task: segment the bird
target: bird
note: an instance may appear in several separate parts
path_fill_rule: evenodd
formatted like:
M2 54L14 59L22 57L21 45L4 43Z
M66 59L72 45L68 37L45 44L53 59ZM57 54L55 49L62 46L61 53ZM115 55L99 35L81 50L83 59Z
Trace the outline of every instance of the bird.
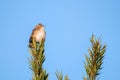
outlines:
M34 39L36 43L42 43L40 42L45 41L46 35L45 29L43 25L42 24L38 24L38 26L37 24L33 30L32 29L32 34L30 36L29 43L29 47L32 48L33 48L33 41Z

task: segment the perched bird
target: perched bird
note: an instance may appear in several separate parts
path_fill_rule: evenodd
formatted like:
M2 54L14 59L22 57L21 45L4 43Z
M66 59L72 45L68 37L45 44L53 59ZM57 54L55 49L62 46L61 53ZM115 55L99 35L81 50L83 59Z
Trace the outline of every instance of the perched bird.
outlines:
M43 25L41 24L37 24L39 25L36 25L34 29L33 28L32 33L29 40L29 47L32 48L33 46L32 41L33 43L33 38L36 42L37 43L38 43L42 41L42 40L45 41L46 33Z

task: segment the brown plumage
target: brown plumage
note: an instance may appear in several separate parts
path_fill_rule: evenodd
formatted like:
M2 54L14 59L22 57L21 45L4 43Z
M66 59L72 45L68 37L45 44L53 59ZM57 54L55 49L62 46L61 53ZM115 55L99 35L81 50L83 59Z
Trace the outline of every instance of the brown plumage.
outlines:
M42 41L42 40L45 41L46 33L43 25L41 24L36 25L35 27L32 31L32 33L29 40L29 47L32 47L33 46L32 41L33 43L33 39L38 43Z

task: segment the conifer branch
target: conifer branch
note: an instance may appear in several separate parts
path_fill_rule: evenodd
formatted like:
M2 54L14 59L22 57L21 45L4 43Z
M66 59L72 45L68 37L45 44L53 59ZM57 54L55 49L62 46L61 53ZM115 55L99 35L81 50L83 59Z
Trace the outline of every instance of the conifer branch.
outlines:
M102 69L103 60L105 51L106 49L106 45L103 45L102 47L100 40L96 39L94 36L93 34L90 40L92 45L91 49L88 49L89 56L85 55L86 60L84 64L86 71L87 76L82 79L85 80L96 80L98 75L100 74L100 70Z
M61 71L60 74L57 70L56 75L57 79L59 80L63 80L63 75ZM69 80L68 76L66 75L64 78L64 80Z
M30 69L33 71L33 75L34 74L32 79L35 80L48 80L48 73L47 75L46 70L44 70L42 66L45 60L44 49L44 40L40 41L42 42L37 42L33 39L32 43L29 43L34 47L30 48L29 46L29 48L31 55L31 59L29 60L30 62L30 67L31 65Z
M42 66L45 60L44 47L45 38L46 34L44 28L42 24L38 24L33 31L30 37L29 44L29 50L31 54L31 59L29 59L30 64L30 68L33 72L33 75L32 80L48 80L48 73L46 73L46 70L42 67L44 66ZM89 55L85 55L86 61L84 63L85 68L87 76L82 78L84 79L82 80L96 80L99 74L100 74L100 70L102 69L103 60L106 49L106 45L101 45L101 44L100 40L95 38L93 34L90 40L90 41L92 45L92 47L88 49L88 51ZM68 76L66 74L65 78L62 73L63 72L59 73L57 70L56 75L57 79L60 80L69 80Z

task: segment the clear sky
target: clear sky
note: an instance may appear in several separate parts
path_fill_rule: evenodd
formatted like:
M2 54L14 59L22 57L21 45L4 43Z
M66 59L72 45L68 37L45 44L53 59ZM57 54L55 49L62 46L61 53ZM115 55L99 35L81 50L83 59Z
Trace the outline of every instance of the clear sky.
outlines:
M32 74L31 70L29 68L28 58L30 58L30 55L27 48L29 37L34 26L40 23L44 24L45 26L46 31L47 35L45 45L45 50L46 60L44 64L44 68L46 69L49 74L49 80L56 80L56 78L55 74L56 70L61 71L62 71L64 75L68 73L70 80L82 80L83 75L85 75L85 71L83 63L84 59L85 61L84 54L88 54L88 49L91 45L89 40L93 32L97 37L101 36L103 45L105 42L107 45L107 52L106 50L103 66L100 77L100 80L118 80L120 76L120 21L120 0L1 0L0 3L0 36L1 34L0 42L1 46L0 47L0 80L31 80Z

